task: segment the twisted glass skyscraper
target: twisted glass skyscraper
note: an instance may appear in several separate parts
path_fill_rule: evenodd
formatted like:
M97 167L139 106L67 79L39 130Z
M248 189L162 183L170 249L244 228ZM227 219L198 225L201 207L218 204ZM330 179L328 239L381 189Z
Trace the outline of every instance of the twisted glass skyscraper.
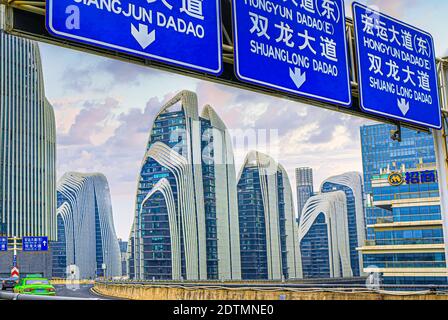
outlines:
M239 230L233 226L238 225L236 186L236 180L231 142L224 124L212 108L207 105L199 117L196 94L185 90L164 105L154 120L138 180L135 217L128 247L130 277L140 279L175 279L200 280L213 279L228 280L241 278L239 248Z
M75 265L79 270L79 275L82 280L99 276L113 277L122 275L121 256L118 241L114 227L109 187L105 175L99 174L66 173L58 183L58 241L53 244L53 277L65 278L67 267Z

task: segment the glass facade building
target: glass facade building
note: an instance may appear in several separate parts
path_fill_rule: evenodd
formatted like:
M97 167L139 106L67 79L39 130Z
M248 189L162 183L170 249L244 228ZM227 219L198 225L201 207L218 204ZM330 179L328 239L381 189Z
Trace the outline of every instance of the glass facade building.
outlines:
M52 240L56 240L56 127L53 109L45 96L44 84L40 54L37 43L26 39L6 34L0 27L0 236L14 237L35 236L47 236ZM0 17L4 14L0 10Z
M381 170L388 168L391 170L401 170L403 167L408 168L415 168L418 163L436 163L433 136L427 133L420 133L406 128L402 128L402 142L393 141L390 137L391 130L397 129L393 125L383 124L377 125L372 125L362 126L360 130L361 138L362 157L364 180L364 190L366 197L366 224L370 225L375 223L377 218L390 215L387 211L371 205L371 195L373 191L371 181L373 176L379 174ZM372 238L373 234L369 228L367 231L367 239Z
M435 163L435 155L433 137L428 134L402 129L403 139L401 144L390 139L391 126L386 125L362 126L361 131L366 198L367 240L361 248L363 255L365 272L381 272L385 284L411 285L428 284L446 284L446 269L444 239L440 202L439 188Z
M298 219L300 220L300 218L303 209L308 199L314 194L313 177L313 172L312 168L303 167L295 169L296 180L297 202Z
M118 241L120 252L121 261L122 271L122 276L127 276L127 254L128 242L121 239L118 239Z
M362 174L355 172L350 172L344 174L326 179L322 184L321 191L323 193L338 191L343 191L346 196L348 228L350 247L350 255L352 272L355 277L359 277L362 272L362 254L357 250L359 246L363 245L366 239L365 230L365 224L363 200Z
M345 193L342 191L336 191L319 194L310 198L305 205L299 224L298 239L301 261L300 276L306 279L312 278L319 279L350 277L353 276L350 253L349 229L347 213L347 202Z
M53 109L46 97L39 48L36 42L8 34L3 31L4 15L4 6L0 4L0 237L47 236L51 240L56 240L57 232L56 209L56 127ZM19 251L17 260L21 273L41 273L49 277L51 276L51 246L48 251L36 253L32 255ZM0 253L0 274L10 274L14 254L10 251Z
M52 243L53 251L53 277L60 278L67 278L66 272L70 266L76 266L79 271L79 279L93 279L97 277L113 277L122 275L122 270L120 250L114 227L109 187L106 178L101 174L66 173L59 182L57 190L58 208L58 241Z
M135 219L128 248L130 277L138 279L175 280L229 280L241 278L239 250L239 229L230 227L238 224L236 185L236 178L231 141L225 126L213 109L209 106L205 106L201 115L198 115L197 97L193 92L183 91L162 107L154 121L140 173L137 190Z
M246 280L274 280L299 278L299 258L298 245L296 240L298 235L290 182L287 174L283 167L268 156L258 152L251 152L246 158L238 180L238 203L240 234L240 242L242 278Z

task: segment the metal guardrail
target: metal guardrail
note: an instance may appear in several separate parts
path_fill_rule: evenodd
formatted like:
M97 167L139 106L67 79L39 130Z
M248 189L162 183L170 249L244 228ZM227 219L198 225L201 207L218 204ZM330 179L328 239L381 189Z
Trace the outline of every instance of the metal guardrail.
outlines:
M228 290L235 291L244 290L267 291L310 292L321 292L358 293L373 293L391 295L427 295L431 294L442 295L448 295L448 285L390 285L381 283L367 285L367 279L362 283L338 283L276 283L278 284L258 283L232 284L228 283L210 283L156 282L134 281L121 282L115 281L98 281L97 284L123 287L173 288L189 290Z

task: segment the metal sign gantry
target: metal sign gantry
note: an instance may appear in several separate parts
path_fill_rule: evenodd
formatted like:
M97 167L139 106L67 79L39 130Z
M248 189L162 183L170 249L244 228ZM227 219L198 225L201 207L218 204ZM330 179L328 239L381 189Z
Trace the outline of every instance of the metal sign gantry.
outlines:
M352 108L346 108L334 103L322 101L245 82L238 79L234 71L234 48L231 11L232 5L232 0L221 0L223 42L222 49L222 54L224 66L222 75L216 76L160 62L137 57L118 52L55 37L49 34L45 26L46 0L40 0L31 1L25 0L0 0L5 6L5 20L0 22L8 33L56 45L137 64L192 77L269 95L348 114L369 119L403 126L421 131L429 132L427 128L420 126L398 121L387 117L376 115L362 111L359 105L358 75L358 67L356 61L353 22L348 18L346 24L346 37L348 44L349 67L352 99ZM445 79L448 63L447 59L437 59L437 65L440 79ZM440 84L442 105L443 109L448 111L446 100L446 81L442 80Z

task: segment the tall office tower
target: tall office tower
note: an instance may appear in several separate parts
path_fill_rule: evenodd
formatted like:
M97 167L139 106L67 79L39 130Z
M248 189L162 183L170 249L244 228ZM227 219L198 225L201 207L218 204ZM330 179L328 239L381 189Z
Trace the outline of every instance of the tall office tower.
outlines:
M126 263L126 272L129 279L136 279L135 269L135 265L134 264L136 259L135 246L135 236L134 232L135 228L135 218L133 224L131 227L131 232L129 237L127 246Z
M265 279L274 280L298 278L299 264L299 254L297 240L297 227L290 183L287 173L284 168L267 155L257 152L250 152L245 160L238 179L238 203L240 234L241 258L242 277L246 280Z
M123 240L119 238L118 241L120 250L120 254L122 270L122 276L127 276L127 254L128 242Z
M296 168L295 172L296 178L297 201L298 207L298 215L299 221L304 207L309 198L314 195L313 176L313 172L312 168L304 167Z
M391 141L389 131L391 127L387 125L361 127L361 134L365 180L365 189L368 194L366 212L368 241L360 248L363 254L365 272L381 272L384 284L404 284L408 285L429 284L446 284L446 268L440 199L435 166L435 155L433 139L431 135L403 129L403 139L401 143Z
M65 278L67 267L76 266L81 279L91 279L104 276L109 277L121 276L122 272L119 246L113 221L112 208L109 186L106 177L100 174L67 173L59 180L57 189L58 211L58 241L53 244L53 276Z
M237 211L236 179L231 141L225 126L213 109L209 106L205 107L201 116L199 116L196 94L184 90L163 106L154 121L140 173L137 190L135 218L131 233L129 250L130 258L129 266L131 277L139 279L171 279L202 280L211 279L228 280L241 278L239 248L238 216Z
M305 206L300 220L299 227L298 240L301 257L301 265L300 276L304 278L330 278L353 277L350 255L349 231L347 215L347 205L346 196L343 191L334 191L336 192L324 193L311 197L307 202Z
M322 193L338 191L342 191L346 194L347 210L348 226L350 246L350 255L352 271L354 276L359 277L362 272L362 254L356 249L363 245L366 239L365 232L365 224L363 200L362 179L362 175L357 172L350 172L341 175L332 177L327 179L322 183L321 188Z
M435 163L436 161L433 138L431 134L417 132L406 128L402 128L402 143L390 139L390 131L397 128L387 124L380 124L378 125L372 125L362 126L360 130L361 136L361 141L364 181L364 190L366 198L366 225L371 225L375 224L377 219L389 216L389 211L373 206L371 202L373 189L371 183L373 176L378 175L383 169L396 170L401 170L403 166L406 168L415 168L420 163ZM367 229L367 239L372 239L373 234L371 229Z
M48 236L51 240L56 238L56 191L55 162L56 158L55 143L56 138L55 129L55 120L52 107L45 97L42 69L39 50L35 42L6 34L0 28L0 235L11 237L36 236Z
M36 42L6 34L2 31L3 19L3 7L0 6L0 191L0 236L12 237L35 236L48 236L50 240L56 239L56 138L55 119L52 107L45 97L43 77L39 49ZM42 273L46 276L51 276L51 252L27 253L19 252L17 262L22 273ZM0 252L0 276L9 275L13 263L12 252Z

